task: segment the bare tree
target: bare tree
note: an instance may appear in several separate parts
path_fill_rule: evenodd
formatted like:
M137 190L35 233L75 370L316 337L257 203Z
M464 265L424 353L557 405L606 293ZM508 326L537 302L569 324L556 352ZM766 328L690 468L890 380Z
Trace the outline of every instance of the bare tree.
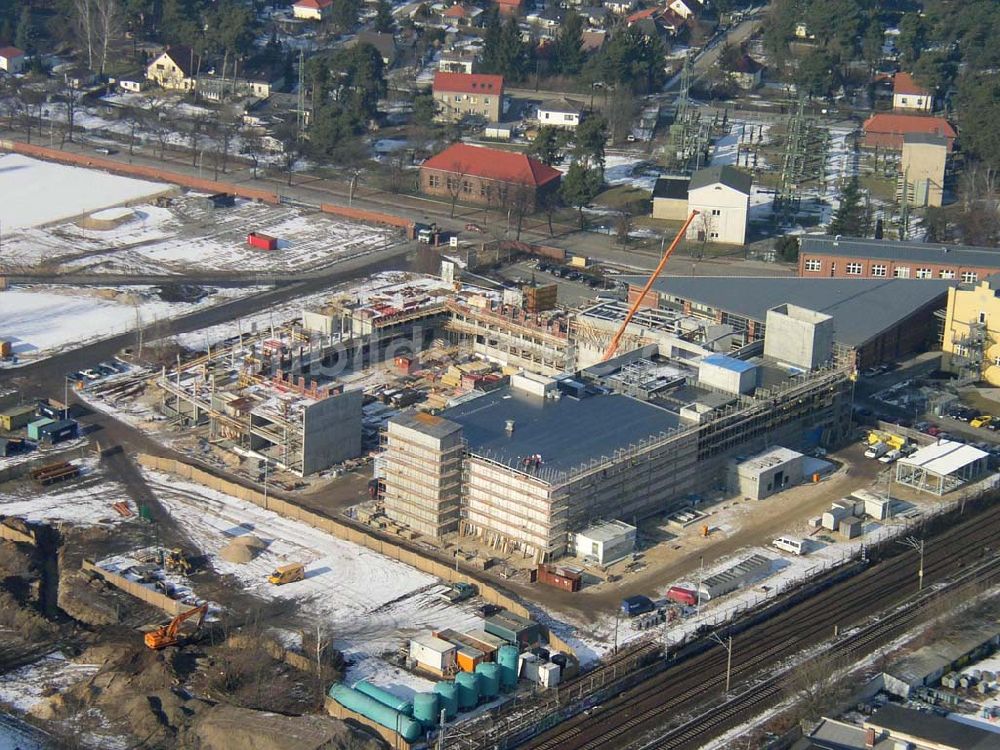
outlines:
M163 99L150 99L149 109L145 111L145 117L146 129L152 132L158 143L159 149L159 157L161 161L165 160L165 152L172 132L171 123L171 110Z
M73 142L73 138L77 109L82 95L74 80L67 78L63 93L65 102L66 120L66 126L62 136L60 147L64 145L66 141Z
M75 22L81 37L82 42L86 49L89 69L93 71L94 63L95 29L95 0L74 0Z
M471 183L466 179L467 173L467 167L457 162L451 166L450 174L445 179L445 184L450 200L450 217L454 219L457 201L463 192L471 193Z
M242 144L241 153L245 156L250 159L252 167L252 178L257 180L257 172L261 158L265 151L263 136L258 130L254 129L242 136L241 140Z
M120 5L118 0L90 0L94 3L95 13L94 26L96 40L100 54L100 67L99 71L103 76L107 65L109 47L122 33L124 20Z
M139 133L145 120L145 113L141 108L135 107L126 107L123 114L123 118L129 126L129 157L133 156L138 133Z
M505 191L505 206L508 210L509 220L513 221L515 229L515 239L519 242L525 216L533 211L535 202L535 190L532 186L522 183L511 183Z
M843 670L851 665L850 661L827 656L814 659L805 660L792 670L787 688L789 696L795 700L802 719L807 722L815 722L825 714L837 709L851 694L852 682L843 674Z
M620 213L616 223L616 230L618 243L622 245L627 245L629 241L629 235L632 229L633 223L631 209L625 208Z

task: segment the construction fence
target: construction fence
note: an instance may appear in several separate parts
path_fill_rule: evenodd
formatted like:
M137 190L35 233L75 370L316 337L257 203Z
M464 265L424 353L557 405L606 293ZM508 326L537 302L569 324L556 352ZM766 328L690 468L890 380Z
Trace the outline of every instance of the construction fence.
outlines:
M346 218L373 224L386 225L405 229L408 233L412 233L413 222L408 219L391 214L331 204L320 204L321 211Z
M531 618L531 613L519 602L480 580L417 552L392 543L333 519L325 517L295 505L225 479L180 461L140 453L136 459L141 466L181 477L286 517L303 522L343 540L351 542L420 570L450 583L460 582L475 585L483 599L490 603L504 608L522 617ZM552 648L576 657L575 650L555 634L549 631L548 640Z
M117 574L99 567L90 560L84 559L82 565L83 570L95 573L114 586L143 601L166 612L168 615L175 616L191 608L190 606L140 584L129 580Z
M121 162L88 154L71 153L52 148L10 140L0 140L0 148L27 156L77 166L100 169L127 176L166 182L192 189L215 193L225 192L245 198L273 204L281 203L281 197L274 192L196 177L155 167Z

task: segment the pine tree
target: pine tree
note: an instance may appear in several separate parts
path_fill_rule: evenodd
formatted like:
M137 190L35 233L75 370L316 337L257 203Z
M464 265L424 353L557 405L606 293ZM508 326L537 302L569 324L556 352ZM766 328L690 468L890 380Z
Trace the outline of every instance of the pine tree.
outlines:
M34 44L35 34L30 7L25 6L22 10L18 21L14 44L18 48L30 54L34 52Z
M393 30L395 25L395 21L392 15L392 7L388 0L379 0L376 15L373 24L373 30L390 34Z
M558 72L564 75L574 75L580 72L583 64L583 21L580 15L571 9L564 19L556 40L555 61Z
M602 185L602 177L597 170L588 168L576 160L570 167L567 173L563 178L560 188L561 196L566 203L578 208L580 226L584 227L584 219L583 208L591 202L598 194Z
M835 214L827 231L829 235L858 236L863 236L863 228L864 212L860 187L858 177L852 177L841 193L840 205Z
M552 126L543 126L539 130L535 138L530 147L529 152L543 163L550 166L556 163L559 157L559 153L562 139L557 129Z

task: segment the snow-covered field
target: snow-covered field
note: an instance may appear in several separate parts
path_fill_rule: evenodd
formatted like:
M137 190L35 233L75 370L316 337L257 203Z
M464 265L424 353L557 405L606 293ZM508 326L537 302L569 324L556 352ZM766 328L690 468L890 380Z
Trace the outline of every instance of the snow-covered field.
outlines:
M54 485L39 492L32 487L10 491L0 491L0 515L17 517L29 522L56 524L65 522L83 526L116 526L126 520L111 507L115 502L127 502L134 514L138 511L123 485L109 481L92 481L93 474L97 469L98 460L92 457L72 460L83 468L81 479ZM28 457L38 458L38 452L32 452ZM57 448L64 449L73 445L61 444ZM82 453L83 441L77 441Z
M335 644L353 664L347 675L348 682L365 678L388 687L401 687L403 693L428 689L429 683L392 667L377 657L386 652L394 652L411 636L430 629L451 628L465 630L481 627L482 621L471 605L451 605L438 597L445 587L438 579L359 546L219 492L160 473L146 471L146 476L155 493L197 546L205 552L212 567L219 573L232 575L251 593L266 599L286 599L297 604L311 627L319 625L333 636ZM244 564L230 563L220 558L220 552L233 538L252 533L267 543L267 549L253 561ZM277 588L268 583L266 577L277 565L299 561L306 565L306 579Z
M4 236L4 253L7 263L29 267L42 262L57 263L68 269L93 273L125 273L184 274L193 272L258 273L287 273L322 267L387 246L398 240L398 232L343 220L329 215L288 206L272 206L240 199L233 208L213 209L205 205L200 195L190 194L175 198L169 208L146 205L134 205L131 218L110 229L92 229L70 222L39 228L26 228ZM246 237L251 230L277 237L278 249L270 252L247 246ZM70 215L80 214L78 207L65 212Z
M126 289L92 288L86 289L63 286L13 287L0 293L0 339L10 341L19 365L34 361L59 351L76 348L88 342L136 329L140 325L145 328L157 322L249 292L241 289L221 289L195 303L166 302L156 296L152 288L139 286ZM96 363L80 363L89 366Z
M95 665L76 664L69 661L59 652L54 652L34 663L0 676L0 702L17 711L27 713L43 702L52 691L63 692L75 683L96 673L99 668Z
M170 190L169 185L122 177L98 171L41 161L17 154L0 155L0 222L5 232L24 227L32 227L127 202L137 201Z

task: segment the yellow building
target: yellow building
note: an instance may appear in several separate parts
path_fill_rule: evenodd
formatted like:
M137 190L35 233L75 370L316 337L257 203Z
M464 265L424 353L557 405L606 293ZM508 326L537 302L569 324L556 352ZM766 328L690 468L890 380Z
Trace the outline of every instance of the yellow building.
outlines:
M166 50L151 62L147 68L146 77L163 88L168 89L189 91L195 89L195 80L194 75L196 59L195 54L191 48L183 46L175 46Z
M943 368L958 373L979 378L994 386L1000 386L1000 275L992 275L974 285L963 284L949 289L943 340Z
M938 207L942 206L944 182L947 162L948 144L946 138L933 134L916 133L905 135L903 144L897 193L901 198L905 189L905 198L912 205Z

